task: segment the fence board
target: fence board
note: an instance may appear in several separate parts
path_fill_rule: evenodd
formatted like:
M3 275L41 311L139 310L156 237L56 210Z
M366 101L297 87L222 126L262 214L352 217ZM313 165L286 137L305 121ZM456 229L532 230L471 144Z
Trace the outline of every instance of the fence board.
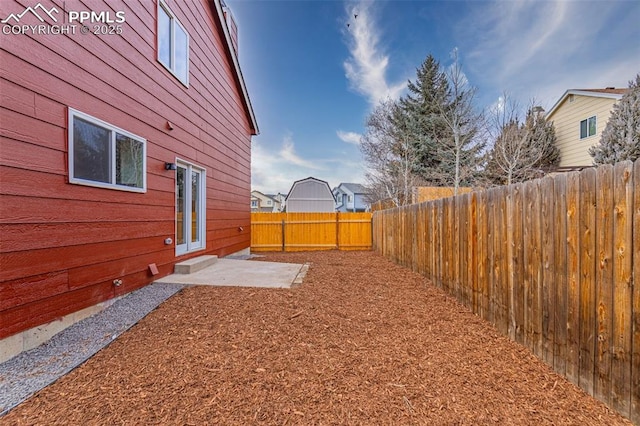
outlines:
M580 321L581 325L580 332L580 344L579 367L580 373L579 384L581 388L591 395L594 395L596 346L598 335L596 324L597 307L596 302L596 265L597 261L596 250L596 199L597 195L596 188L596 170L588 169L581 173L580 180L580 215L579 219L580 227Z
M495 290L494 278L495 274L495 256L497 220L496 206L494 202L495 194L495 190L492 189L487 192L487 273L487 293L488 297L487 316L487 320L495 326L496 322L495 318L499 315L496 311Z
M434 203L435 210L436 209L434 213L436 217L437 222L437 226L436 237L434 241L436 253L435 260L435 271L436 283L438 287L442 288L443 267L442 266L443 262L442 262L444 250L443 241L443 218L444 214L443 209L443 202L441 198Z
M472 192L469 196L469 224L468 233L469 248L467 268L467 274L470 281L471 289L471 295L472 299L471 306L472 312L478 313L479 307L478 276L476 272L476 266L478 263L478 238L477 199L477 194Z
M472 310L474 305L473 288L473 274L472 265L474 264L473 253L473 243L474 237L471 228L471 194L467 193L461 197L462 201L460 209L464 214L465 219L463 223L464 227L462 230L463 234L460 240L463 247L464 254L461 261L461 274L462 287L465 294L465 300L467 307Z
M579 385L580 323L579 311L580 307L580 211L580 175L577 171L567 175L566 217L567 223L567 317L566 377L575 384Z
M462 235L462 221L464 220L462 212L460 210L461 197L450 198L452 207L452 223L453 227L452 240L452 255L453 259L452 266L452 279L454 286L454 296L464 304L465 300L464 293L461 284L461 262L463 246L461 239Z
M508 305L509 292L508 288L507 269L507 245L509 244L505 224L507 223L506 216L506 202L507 188L495 188L494 201L496 220L496 228L494 232L495 237L494 241L495 245L494 250L494 269L493 282L496 293L497 312L496 321L497 329L502 333L508 335L508 322L509 318Z
M634 203L632 216L634 221L633 228L633 263L634 285L632 285L632 339L631 362L632 366L631 379L631 396L630 419L636 424L640 424L640 159L634 163L633 172Z
M547 177L542 180L541 187L541 196L542 258L543 271L542 292L542 334L543 348L542 359L548 364L553 367L553 360L554 330L555 322L553 309L555 305L554 301L555 297L554 278L554 248L553 229L554 223L553 219L554 205L554 182L552 178Z
M553 365L556 372L565 376L566 367L567 325L567 223L566 182L566 174L560 174L554 177L554 213L553 220L554 224L553 229L554 252L553 263L553 286L555 290L555 304L552 309L554 316L554 342L553 351L554 361Z
M442 240L443 262L442 269L442 287L449 293L453 285L453 281L451 275L451 266L453 259L453 255L451 243L451 236L453 228L452 225L452 216L450 198L445 198L443 201L443 217Z
M525 310L526 320L526 344L534 354L542 358L542 290L541 215L540 180L525 183L525 209L529 213L525 215L524 240L524 259L526 267L525 280L527 306Z
M478 260L477 271L478 277L479 307L479 315L484 319L490 321L489 315L488 272L488 242L489 234L487 212L487 192L477 193L477 226L478 232L477 236L478 252Z
M523 261L524 257L523 238L523 184L517 184L512 187L511 210L508 214L508 218L512 221L512 232L509 234L511 239L510 246L512 250L510 259L511 265L510 275L512 278L510 285L511 296L509 309L511 321L511 326L515 332L514 340L520 344L524 344L524 266Z
M629 413L630 408L631 346L631 328L632 302L631 298L632 252L633 196L632 187L633 181L632 177L633 165L629 162L622 162L615 165L613 176L614 181L613 190L614 209L613 214L613 244L614 249L612 261L613 277L613 322L611 344L612 361L611 370L611 406L620 413Z
M595 381L594 395L608 405L611 401L611 383L610 379L611 367L612 305L612 287L613 273L612 264L613 240L612 236L613 232L613 166L606 165L598 168L596 178L596 191L598 195L596 235L596 249L598 265L596 271L596 303L598 308L597 323L598 336L596 346Z

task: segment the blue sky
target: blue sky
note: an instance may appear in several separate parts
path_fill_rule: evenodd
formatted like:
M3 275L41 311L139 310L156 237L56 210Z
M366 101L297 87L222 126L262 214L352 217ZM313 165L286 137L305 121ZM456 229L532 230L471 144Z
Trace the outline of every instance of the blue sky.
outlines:
M364 183L364 166L357 141L364 128L366 117L381 99L405 95L407 81L415 79L416 70L430 52L444 67L451 63L451 51L456 47L465 73L471 84L478 88L478 108L493 106L504 91L524 105L534 98L547 110L567 89L586 88L625 87L640 69L640 0L600 1L577 0L567 1L414 1L226 0L238 24L240 63L260 128L252 143L252 188L268 193L287 192L293 181L311 176L327 181L332 188L342 182Z

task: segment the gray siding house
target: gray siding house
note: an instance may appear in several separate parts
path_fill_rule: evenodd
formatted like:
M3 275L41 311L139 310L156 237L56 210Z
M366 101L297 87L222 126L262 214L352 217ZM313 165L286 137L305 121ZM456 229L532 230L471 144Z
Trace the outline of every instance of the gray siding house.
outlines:
M300 180L294 182L285 200L287 212L335 212L335 200L331 190L327 182L313 177Z
M369 209L369 205L366 199L367 193L365 188L363 185L354 183L341 183L332 191L336 201L336 210L340 212L364 212Z

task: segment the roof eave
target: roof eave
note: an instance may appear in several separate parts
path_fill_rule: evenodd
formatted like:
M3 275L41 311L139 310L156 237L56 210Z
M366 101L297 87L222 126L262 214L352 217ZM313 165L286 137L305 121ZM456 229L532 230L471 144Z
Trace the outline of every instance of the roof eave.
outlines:
M259 135L259 130L257 122L242 73L237 56L234 51L229 31L224 16L224 12L220 0L213 0L218 18L224 33L224 37L227 50L227 54L231 60L235 71L236 81L237 82L241 92L246 113L249 119L251 127L252 135Z
M575 95L595 97L614 99L618 100L622 98L623 94L607 93L587 91L581 90L571 89L566 91L547 113L545 114L545 118L549 118L559 107L569 95Z

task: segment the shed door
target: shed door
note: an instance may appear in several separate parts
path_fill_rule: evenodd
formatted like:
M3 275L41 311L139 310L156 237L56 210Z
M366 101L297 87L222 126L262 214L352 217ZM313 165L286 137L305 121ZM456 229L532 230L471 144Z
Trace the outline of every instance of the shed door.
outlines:
M205 170L191 164L178 162L176 173L176 254L178 255L205 248L206 223L205 219L206 205L205 186L206 188Z

